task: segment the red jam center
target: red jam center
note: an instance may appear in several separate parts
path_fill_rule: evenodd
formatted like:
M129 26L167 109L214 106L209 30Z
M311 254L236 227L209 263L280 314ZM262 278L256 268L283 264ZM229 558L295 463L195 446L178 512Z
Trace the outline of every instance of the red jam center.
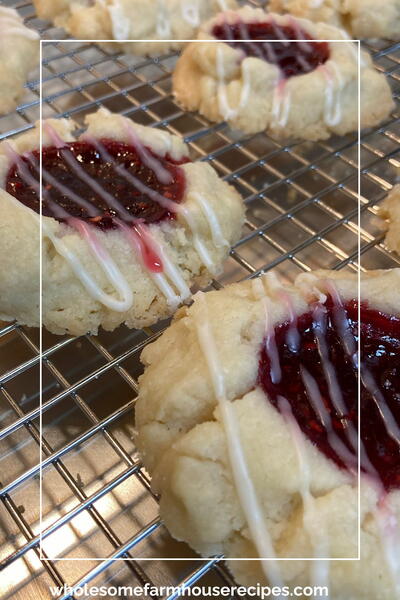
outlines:
M287 336L291 323L282 324L275 329L275 336L280 362L282 376L278 383L273 383L277 378L270 360L271 352L263 345L259 367L259 382L274 406L281 410L280 396L290 403L292 413L301 429L307 436L323 453L342 467L349 467L343 453L337 451L339 438L352 455L357 456L357 450L349 441L350 428L358 432L358 370L346 351L342 333L338 332L338 321L334 319L337 309L328 298L325 320L326 329L324 336L330 360L322 360L318 341L322 337L316 334L316 322L311 312L299 317L297 327L300 334L300 345L294 350ZM364 471L377 473L386 489L400 488L400 443L388 434L387 425L382 413L389 410L398 426L400 426L400 319L386 315L361 305L361 370L364 374L361 378L360 432L361 442L361 466ZM324 427L310 395L305 386L304 369L310 374L318 386L323 404L329 414L331 425ZM336 379L339 384L346 409L345 414L339 414L335 407L325 370L328 362L333 365ZM345 305L347 320L356 348L358 343L358 302L352 301ZM371 382L371 375L379 393L371 393L371 384L366 384L366 376Z
M54 206L58 206L70 216L86 220L104 229L115 228L116 207L124 209L118 212L119 219L126 222L131 221L126 213L147 223L152 223L171 218L175 215L160 204L151 192L155 192L174 202L182 202L185 186L184 173L177 163L167 157L161 158L152 154L148 148L143 150L156 160L158 167L163 169L163 184L155 171L142 160L139 152L134 146L110 140L101 140L97 147L87 142L66 143L62 148L52 147L44 147L42 155L43 179L43 192L42 215L56 217L60 221L66 220L55 213ZM9 171L6 182L6 190L23 204L39 213L39 202L38 187L34 183L39 181L39 150L20 157L24 164L14 164ZM118 205L112 206L105 193L109 194ZM100 193L93 188L93 182L98 185L105 194ZM134 186L133 177L138 184Z
M215 25L212 31L214 37L221 40L233 40L229 44L243 51L246 56L258 57L270 63L277 65L285 78L309 73L327 61L330 55L328 43L313 41L310 35L300 28L289 26L283 26L271 21L264 23L243 23ZM246 40L266 40L265 44L239 41ZM299 41L290 43L291 40L310 40L310 42ZM279 40L283 41L268 42L267 40Z

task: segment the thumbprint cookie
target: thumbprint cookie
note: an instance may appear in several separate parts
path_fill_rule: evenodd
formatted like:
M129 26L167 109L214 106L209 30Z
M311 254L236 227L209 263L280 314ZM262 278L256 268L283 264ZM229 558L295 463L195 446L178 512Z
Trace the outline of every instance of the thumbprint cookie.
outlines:
M362 50L359 62L357 45L345 38L343 32L333 26L287 16L281 16L247 6L240 10L221 13L202 27L198 35L199 42L193 42L186 47L178 61L173 77L174 94L179 103L188 110L196 110L212 121L227 121L230 126L249 134L266 131L275 137L314 140L326 139L332 134L343 135L358 129L358 86L360 61L361 112L361 128L375 126L387 117L394 106L390 88L384 76L375 69L368 54Z
M386 0L379 2L375 0L270 0L268 9L279 13L288 12L295 16L309 19L316 22L330 23L347 30L350 36L355 39L376 38L387 38L394 40L400 40L400 0Z
M38 33L25 26L22 19L14 9L0 6L0 114L5 114L13 110L17 105L24 93L24 86L31 70L38 64L39 58L39 37Z
M142 55L151 54L159 55L181 47L184 40L193 39L201 23L223 10L237 8L236 0L96 0L89 3L85 0L33 0L39 17L52 21L58 26L64 27L75 38L89 40L113 40L121 42L121 47L125 52ZM123 44L124 40L136 40L131 43Z
M400 578L400 269L363 272L360 290L356 272L317 271L299 275L294 284L283 283L273 273L214 292L196 294L192 305L179 310L172 325L141 353L145 369L141 378L139 398L136 408L137 443L146 467L152 475L153 490L160 495L160 516L175 538L185 541L203 556L224 555L237 581L242 585L297 586L325 586L332 600L391 600L398 597Z
M0 319L17 321L30 326L39 326L39 299L40 271L42 275L42 323L51 332L78 335L88 332L96 333L100 325L110 331L122 323L133 328L143 327L171 314L179 304L190 298L190 288L193 284L204 285L219 272L232 244L239 238L244 218L243 203L238 193L219 177L208 163L190 161L188 148L181 138L164 131L136 124L129 119L101 109L86 117L86 131L77 137L77 125L69 119L47 120L42 123L43 147L40 162L39 140L40 125L11 141L4 141L0 146ZM40 194L40 163L42 167L42 194Z

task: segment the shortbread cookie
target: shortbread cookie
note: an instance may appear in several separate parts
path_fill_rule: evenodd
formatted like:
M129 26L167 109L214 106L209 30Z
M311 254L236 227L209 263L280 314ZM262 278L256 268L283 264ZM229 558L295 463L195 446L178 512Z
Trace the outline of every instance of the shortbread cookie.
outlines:
M87 130L76 139L74 122L65 119L44 121L43 130L43 168L42 239L39 230L39 126L10 142L0 144L0 320L17 319L19 323L35 326L39 325L39 248L42 241L43 279L43 324L52 332L78 335L89 331L95 334L101 324L108 331L123 323L136 328L148 325L171 314L179 304L190 297L190 286L194 283L205 284L219 271L232 243L239 238L244 218L243 203L235 190L219 178L211 166L203 162L190 162L188 146L179 138L164 131L135 124L131 120L102 109L86 118Z
M351 38L355 39L376 38L388 38L394 40L400 40L400 0L273 0L269 0L269 10L280 13L287 12L297 17L302 17L317 22L330 23L347 30Z
M400 254L400 185L398 185L393 188L380 209L379 215L385 220L385 224L387 227L387 233L385 241L388 248Z
M200 24L220 11L237 7L236 0L196 0L192 1L180 0L96 0L92 2L85 0L33 0L38 14L41 18L52 20L57 26L63 27L77 39L104 40L145 40L142 42L122 44L123 50L128 53L158 55L182 47L182 40L194 38ZM152 43L151 40L160 40Z
M342 135L358 129L358 54L356 45L351 42L289 42L284 40L337 40L344 39L342 32L335 27L300 19L268 13L260 9L246 7L235 12L224 12L201 28L198 38L207 41L190 43L178 61L173 78L173 88L176 99L188 110L197 110L212 121L226 120L231 126L249 134L266 131L277 137L313 140L325 139L333 133ZM375 70L368 54L362 51L361 74L361 127L374 126L387 117L394 106L389 85L384 76ZM243 39L266 40L283 38L283 42L242 42ZM232 40L232 42L211 43L207 40Z
M25 26L17 12L13 9L0 6L0 114L4 114L9 112L15 108L24 93L24 85L30 72L38 62L39 56L39 37L37 33Z
M221 291L195 294L193 306L181 309L165 333L141 353L146 369L140 380L140 392L136 410L137 441L145 466L152 475L153 489L160 497L160 515L174 537L189 543L197 551L207 557L222 553L228 558L358 558L358 487L357 483L358 309L361 315L361 455L361 561L249 561L228 563L239 583L299 586L316 584L328 586L330 600L391 600L399 595L400 441L400 269L363 273L358 307L357 273L321 271L299 275L294 285L282 284L274 274L230 286Z

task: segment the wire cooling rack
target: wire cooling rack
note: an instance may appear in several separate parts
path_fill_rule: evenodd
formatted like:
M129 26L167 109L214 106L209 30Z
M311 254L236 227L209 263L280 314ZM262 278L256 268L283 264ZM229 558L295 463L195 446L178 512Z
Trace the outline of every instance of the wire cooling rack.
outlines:
M0 595L11 599L50 598L49 585L140 585L147 582L162 585L192 584L201 579L201 584L229 585L233 582L221 561L194 561L195 555L186 546L171 539L158 517L157 501L151 493L149 479L135 454L133 412L141 369L139 358L142 347L157 337L166 323L139 332L123 328L77 339L53 336L44 330L43 339L43 546L44 560L39 561L39 331L11 324L0 324L0 556L1 562ZM193 158L209 161L224 179L236 186L246 200L248 210L243 238L233 247L224 272L214 286L218 287L273 268L290 281L301 271L319 268L358 269L357 136L283 146L263 134L242 138L223 124L211 125L197 114L185 113L175 104L171 95L171 73L176 56L164 56L154 60L123 56L90 44L57 42L44 44L43 89L43 117L66 115L81 123L85 115L102 106L126 115L143 124L162 127L187 138ZM389 121L361 137L361 269L400 267L400 258L388 252L375 217L380 203L400 175L400 124L398 108ZM39 115L39 78L37 73L27 86L27 95L15 112L0 119L0 140L30 128ZM400 85L400 44L368 43L378 69L386 73L398 101ZM65 33L37 20L30 2L4 2L17 7L29 25L41 31L44 39L62 39ZM174 561L134 561L138 558L164 557L183 559Z

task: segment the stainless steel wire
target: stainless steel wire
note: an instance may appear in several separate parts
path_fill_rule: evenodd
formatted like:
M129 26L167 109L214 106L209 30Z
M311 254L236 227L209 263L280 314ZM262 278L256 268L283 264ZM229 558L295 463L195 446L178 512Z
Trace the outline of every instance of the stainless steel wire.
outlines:
M191 585L196 582L231 585L232 579L219 558L199 562L187 547L172 540L158 518L157 500L151 492L149 479L135 453L133 411L141 368L139 358L141 349L159 335L166 323L139 332L124 329L76 339L43 333L43 522L39 518L39 344L38 331L14 324L0 324L0 551L1 565L0 590L5 598L50 598L49 585L117 584ZM357 138L356 134L315 143L292 143L285 146L263 134L243 138L224 124L211 124L197 114L183 112L171 96L171 74L176 57L172 55L152 59L127 56L94 45L77 42L47 42L43 52L43 113L45 117L71 116L81 124L86 114L102 106L129 116L143 124L165 128L186 138L194 158L206 161L241 192L247 203L247 217L243 237L232 249L223 275L213 283L215 288L274 268L289 281L302 271L318 268L358 269L358 233L361 237L361 269L400 267L400 258L387 250L376 217L379 204L400 175L400 123L398 106L387 123L363 134L361 142L361 228L358 227ZM0 117L0 139L9 138L32 127L39 114L39 79L37 74L28 82L26 98L12 115ZM378 68L387 75L398 103L400 86L400 44L377 42L366 44ZM65 33L36 19L31 3L8 0L5 4L15 6L32 26L40 30L45 39L62 40ZM38 557L41 525L43 546L42 561ZM171 562L156 560L162 557L181 559Z

